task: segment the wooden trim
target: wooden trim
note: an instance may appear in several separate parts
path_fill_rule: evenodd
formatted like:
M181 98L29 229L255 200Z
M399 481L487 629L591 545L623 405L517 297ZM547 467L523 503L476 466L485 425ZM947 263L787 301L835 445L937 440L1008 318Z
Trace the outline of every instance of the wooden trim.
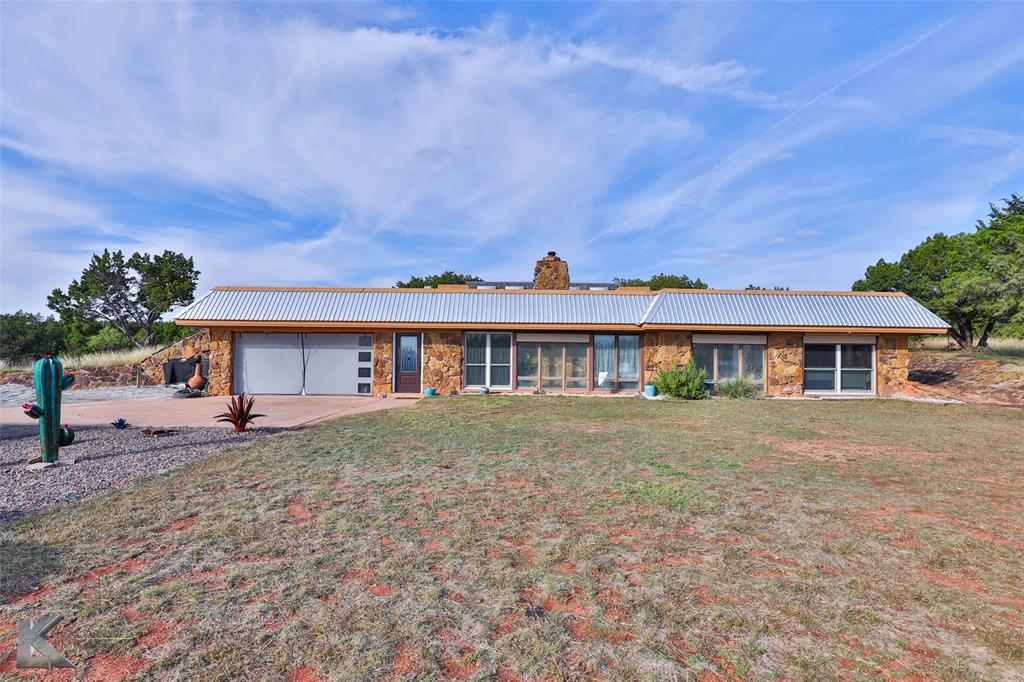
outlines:
M513 391L518 389L517 356L517 335L514 331L511 335L511 364L510 371L511 379L510 383Z
M587 355L588 368L587 369L587 391L591 393L594 389L594 335L592 332L589 336Z

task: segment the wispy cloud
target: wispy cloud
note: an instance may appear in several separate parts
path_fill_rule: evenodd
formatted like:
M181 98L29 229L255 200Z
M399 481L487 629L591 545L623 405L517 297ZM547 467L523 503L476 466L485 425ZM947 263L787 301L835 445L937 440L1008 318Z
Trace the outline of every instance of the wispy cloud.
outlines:
M1022 84L1022 48L1009 37L1015 7L971 5L951 19L929 9L913 20L896 13L883 38L875 38L879 17L863 15L860 45L820 47L819 27L785 8L765 5L606 6L580 9L586 21L558 21L527 5L506 7L498 17L479 6L465 13L424 5L290 5L192 4L6 4L3 11L0 110L3 308L40 307L49 289L66 284L93 251L108 246L154 250L172 248L196 255L205 286L218 283L387 284L416 272L453 268L497 278L522 278L537 255L553 247L570 260L575 278L598 279L678 267L722 287L761 284L841 286L884 237L893 247L919 239L935 223L975 213L1021 180L1021 131L1006 114L1009 93ZM912 207L953 201L926 223ZM848 23L859 17L857 7L822 7ZM847 267L830 251L839 247L858 263Z

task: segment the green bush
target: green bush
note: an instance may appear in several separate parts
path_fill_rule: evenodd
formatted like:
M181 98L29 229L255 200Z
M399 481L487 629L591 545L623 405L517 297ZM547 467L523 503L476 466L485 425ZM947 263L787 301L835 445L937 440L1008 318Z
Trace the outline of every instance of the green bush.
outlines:
M91 353L117 351L132 348L135 344L115 327L107 325L103 327L100 331L89 338L86 344L87 351Z
M659 393L666 396L691 400L708 399L708 392L705 383L707 375L704 369L697 369L692 358L681 370L677 362L674 370L661 371L655 384Z
M745 378L737 378L733 379L729 379L718 382L716 389L717 392L727 398L734 399L752 399L758 397L762 391L762 386L758 383L749 380Z

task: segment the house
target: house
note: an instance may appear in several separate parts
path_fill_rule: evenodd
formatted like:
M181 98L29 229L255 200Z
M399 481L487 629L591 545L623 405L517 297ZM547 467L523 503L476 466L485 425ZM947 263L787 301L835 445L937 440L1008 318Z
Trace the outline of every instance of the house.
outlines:
M216 396L234 393L379 395L421 392L428 387L445 394L480 390L559 393L636 393L663 371L693 358L713 382L741 375L763 383L767 396L855 396L896 394L908 379L908 335L945 333L948 325L906 294L893 293L685 290L652 290L595 283L571 283L567 263L551 251L536 264L533 282L478 282L427 289L371 289L216 287L177 314L176 323L205 328L205 345L195 347L208 356L209 391Z

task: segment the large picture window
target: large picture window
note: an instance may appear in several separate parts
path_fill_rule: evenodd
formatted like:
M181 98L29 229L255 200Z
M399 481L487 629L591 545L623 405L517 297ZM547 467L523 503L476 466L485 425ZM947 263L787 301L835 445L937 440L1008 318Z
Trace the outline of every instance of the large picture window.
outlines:
M517 383L520 388L540 388L554 390L583 390L587 389L588 365L588 344L572 342L529 342L519 341L517 345Z
M466 387L511 388L511 333L465 333L465 344Z
M729 379L743 378L756 383L762 383L764 375L764 346L760 344L710 343L693 343L694 362L698 369L704 369L707 374L707 381L715 383Z
M636 335L594 335L594 390L639 390L640 380L640 337Z
M804 392L821 393L874 393L874 344L804 344Z

